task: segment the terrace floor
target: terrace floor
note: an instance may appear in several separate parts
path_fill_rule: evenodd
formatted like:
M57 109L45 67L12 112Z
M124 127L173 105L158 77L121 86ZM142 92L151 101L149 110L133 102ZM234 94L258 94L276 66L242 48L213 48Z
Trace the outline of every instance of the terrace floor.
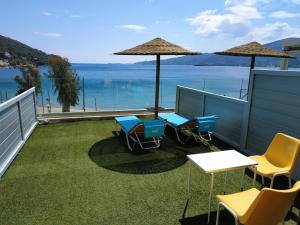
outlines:
M204 144L192 144L186 147L180 146L170 138L166 139L159 151L133 154L127 151L121 140L114 137L112 132L115 127L112 120L49 124L38 126L14 162L0 181L0 225L26 224L31 225L39 224L48 225L107 224L111 225L118 224L134 225L151 224L159 225L190 224L206 224L206 218L208 199L209 177L192 166L191 198L185 214L185 219L181 219L186 205L186 197L188 166L185 155L191 153L197 153L211 151ZM227 192L238 192L240 183L241 171L229 172ZM221 193L223 186L223 174L216 174L215 194ZM224 212L221 216L221 224L233 224L229 215ZM210 147L214 150L229 147L218 141L214 141ZM251 187L251 177L245 176L245 188ZM292 212L286 224L295 224L295 216ZM217 208L214 202L213 211Z

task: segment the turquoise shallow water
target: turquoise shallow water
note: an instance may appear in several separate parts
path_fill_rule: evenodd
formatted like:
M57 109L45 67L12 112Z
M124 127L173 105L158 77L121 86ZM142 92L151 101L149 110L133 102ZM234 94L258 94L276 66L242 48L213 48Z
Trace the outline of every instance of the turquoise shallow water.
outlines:
M154 105L155 75L155 65L126 65L104 64L73 64L73 68L81 78L85 77L85 86L86 108L94 108L96 98L97 109L132 109L150 107ZM245 67L202 67L188 66L162 65L161 71L160 105L164 107L175 107L176 90L176 86L180 85L212 92L233 97L239 97L239 93L243 79L243 88L247 88L249 68ZM10 98L15 95L17 87L12 78L19 73L17 69L0 69L0 98L2 94L2 99L6 99L6 95ZM56 96L53 90L51 82L46 76L47 70L46 66L39 68L43 74L42 85L44 101L49 94L52 106L59 106L56 100ZM82 108L82 91L80 97L78 108ZM41 105L41 95L38 98L38 104Z

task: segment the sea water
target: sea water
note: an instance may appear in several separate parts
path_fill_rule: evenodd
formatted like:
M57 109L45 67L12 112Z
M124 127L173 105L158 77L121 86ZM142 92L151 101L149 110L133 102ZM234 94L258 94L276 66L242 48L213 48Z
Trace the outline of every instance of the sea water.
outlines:
M73 69L80 76L80 84L82 87L82 79L84 76L85 103L87 108L100 110L117 109L136 109L140 108L153 107L154 103L155 85L155 65L128 64L72 64ZM249 68L245 67L207 66L167 65L162 65L160 77L160 106L165 107L175 107L176 93L176 86L178 85L207 91L222 95L239 98L241 88L247 90L249 73ZM0 71L0 96L3 101L14 96L18 87L12 77L21 73L16 69L2 69ZM48 72L47 67L40 67L42 78L42 92L38 97L38 105L42 106L42 98L45 105L46 99L50 99L51 107L61 107L57 100L57 95L54 90L53 85L47 74ZM77 108L82 110L83 104L83 89L81 86ZM242 90L242 95L245 95L246 90Z

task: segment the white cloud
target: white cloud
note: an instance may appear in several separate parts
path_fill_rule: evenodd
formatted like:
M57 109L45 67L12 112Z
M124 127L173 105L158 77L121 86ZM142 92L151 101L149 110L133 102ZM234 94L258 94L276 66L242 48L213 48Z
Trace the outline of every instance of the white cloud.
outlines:
M196 27L195 33L199 34L205 37L211 37L216 35L221 36L236 36L245 35L251 28L251 22L254 20L262 19L263 15L260 13L255 5L260 2L260 3L265 2L270 0L226 0L225 2L224 13L220 13L216 10L208 10L200 12L196 17L188 18L185 20L192 25Z
M225 0L225 4L226 6L235 5L239 5L241 2L243 5L247 5L249 6L254 5L254 1L244 0L246 1L234 0Z
M280 10L281 11L276 11L271 14L270 17L281 19L288 18L300 17L300 13L292 13Z
M260 3L265 3L263 4L270 2L270 0L225 0L225 4L226 6L235 5L240 5L253 6Z
M54 37L61 37L62 35L63 34L52 32L45 32L47 33L41 32L34 32L34 34L43 36Z
M147 27L139 25L135 25L131 24L129 25L125 25L117 26L117 27L130 30L137 32L143 32L147 30Z
M243 41L257 40L261 42L269 42L289 37L296 37L300 36L300 28L291 27L288 23L282 22L277 22L270 24L266 24L260 27L253 28L246 36L241 39Z
M43 15L46 16L52 16L53 14L49 12L45 11L40 13Z
M255 21L259 21L264 18L263 13L259 11L256 5L266 3L267 3L271 0L226 0L224 9L225 11L223 14L216 10L208 10L200 12L196 17L185 19L188 23L196 27L195 32L205 38L233 38L238 41L244 42L245 41L251 41L255 40L265 42L277 40L283 38L294 36L300 36L300 28L290 25L287 23L275 21L276 22L261 25L261 23L255 23ZM275 18L285 18L300 17L300 13L291 13L283 11L277 11L270 14L270 17Z
M259 13L261 12L258 12L257 8L251 6L239 4L240 5L236 5L226 8L226 10L230 11L233 17L237 20L241 21L246 22L253 19L261 19L264 17Z
M238 34L240 35L250 29L250 21L256 19L262 18L262 16L255 8L242 5L236 5L238 6L233 6L225 9L229 12L222 15L215 10L207 10L202 12L195 17L186 19L190 24L196 26L195 33L202 35L205 37L210 37L216 35L227 35Z
M62 13L58 13L56 14L46 11L41 12L41 13L43 16L60 18L61 17L66 17L74 19L82 18L82 16L78 14L74 13L73 13L69 10L63 10L63 15Z

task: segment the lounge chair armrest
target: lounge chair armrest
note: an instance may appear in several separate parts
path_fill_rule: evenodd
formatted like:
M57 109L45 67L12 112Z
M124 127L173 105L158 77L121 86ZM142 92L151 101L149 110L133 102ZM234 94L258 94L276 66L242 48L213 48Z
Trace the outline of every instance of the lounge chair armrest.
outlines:
M215 120L202 120L204 121L199 121L198 130L198 132L213 132L215 128L215 124L216 124Z
M216 115L212 115L210 116L196 117L194 118L197 119L199 121L214 120L218 118Z

